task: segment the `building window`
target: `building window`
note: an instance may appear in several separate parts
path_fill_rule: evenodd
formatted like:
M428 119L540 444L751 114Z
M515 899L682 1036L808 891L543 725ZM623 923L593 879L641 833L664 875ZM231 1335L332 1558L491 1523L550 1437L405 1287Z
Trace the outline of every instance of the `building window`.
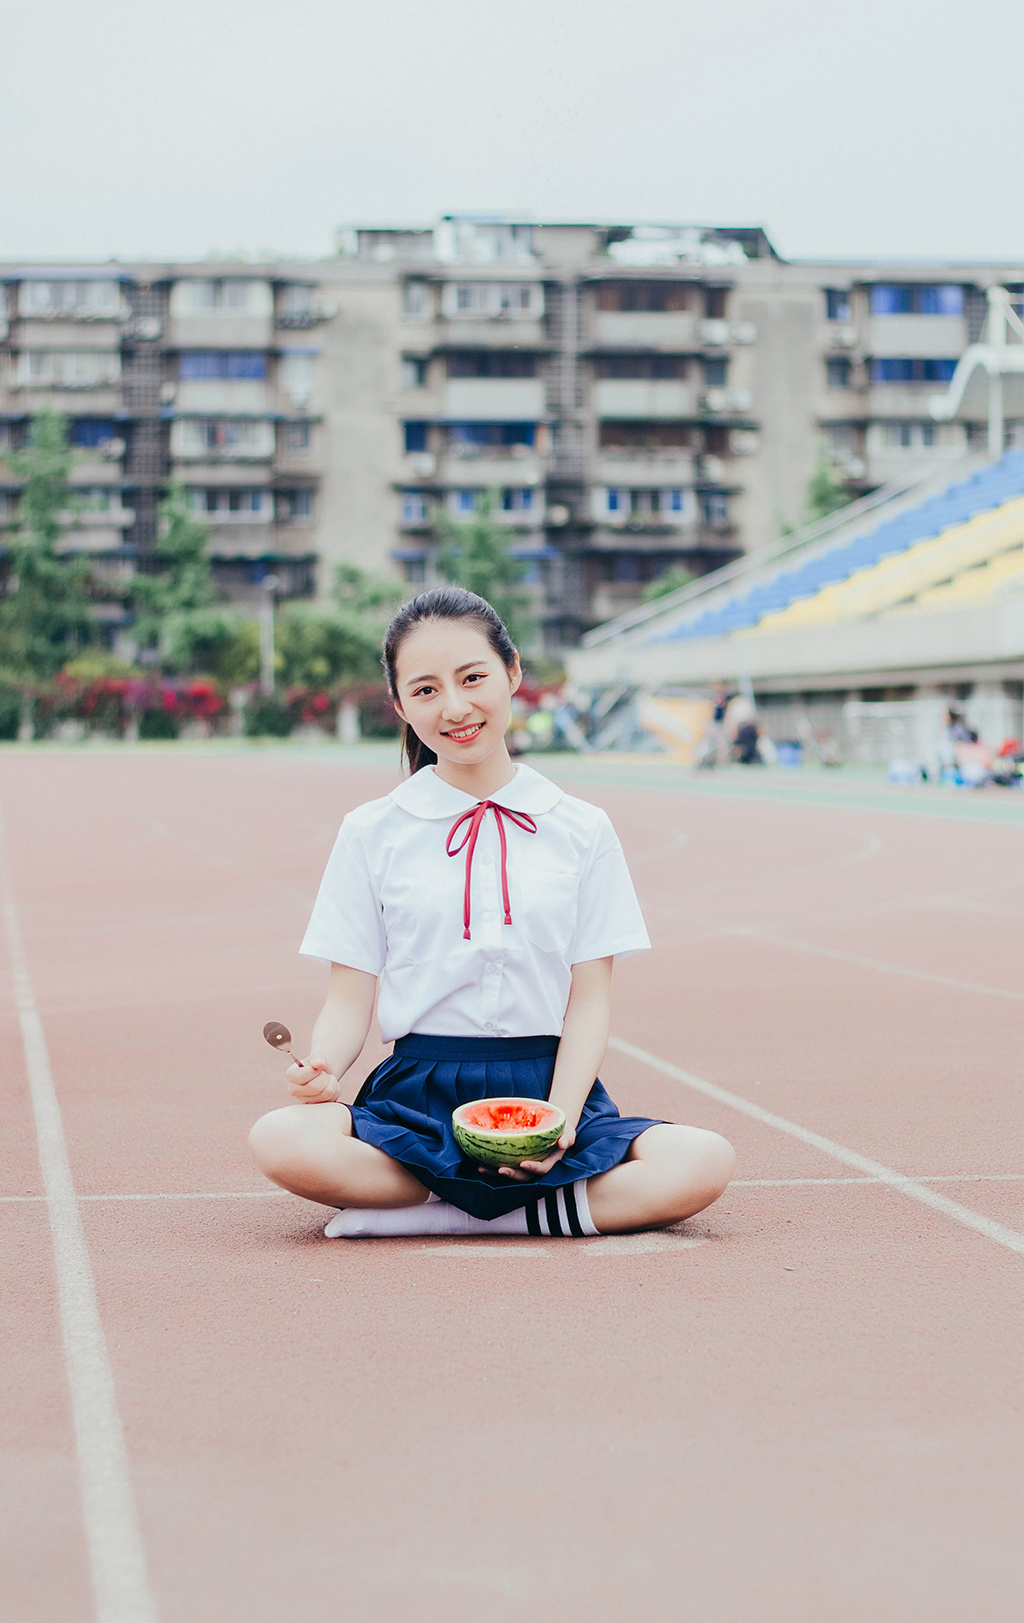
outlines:
M309 521L313 515L313 492L309 488L277 492L277 516L282 522L299 521Z
M459 489L451 492L451 505L455 512L462 516L472 515L477 509L478 493L475 489Z
M501 283L486 281L476 281L467 283L450 283L444 287L442 303L446 316L492 319L504 317L539 319L543 313L543 288L537 283Z
M887 442L890 447L906 449L911 447L913 443L913 423L892 423L887 425L886 433Z
M963 316L963 287L956 285L929 285L915 284L907 285L877 284L871 288L870 307L872 315L917 314L935 314L953 316Z
M510 351L497 351L458 351L449 355L447 361L447 374L449 378L533 378L536 374L536 363L533 355L514 350Z
M178 374L180 380L213 379L223 380L248 379L263 380L266 376L266 357L262 352L237 350L227 351L197 351L182 351L179 357Z
M925 423L921 425L921 442L923 447L930 448L936 444L936 425L933 423Z
M615 558L615 581L620 584L633 584L639 580L639 559L634 553L618 553Z
M26 317L86 317L115 319L120 309L120 285L115 281L83 280L24 281L19 288L19 312Z
M660 493L657 489L631 490L629 501L631 515L637 517L649 515L657 515L660 511Z
M535 423L498 423L472 422L468 423L453 423L449 425L449 440L451 445L498 448L518 445L533 446L535 442Z
M825 289L826 308L827 320L836 322L849 323L852 318L852 309L851 296L849 290L833 289Z
M425 387L427 382L427 362L425 358L417 357L403 357L401 365L401 387L406 390L416 389Z
M426 560L422 558L404 560L404 572L407 583L417 585L424 584L426 579Z
M826 363L826 381L829 388L849 389L851 382L851 363L849 359L841 358L827 358Z
M192 508L207 515L216 515L218 520L231 519L268 522L272 513L271 493L267 490L208 488L191 490L188 494Z
M706 388L717 387L724 387L728 380L728 357L703 357L701 364L704 384Z
M600 379L681 380L687 376L687 362L685 357L666 355L626 355L598 356L595 363L595 374Z
M597 289L597 305L599 310L610 312L627 312L660 313L686 311L690 306L690 292L688 283L648 282L638 280L621 282L612 281L600 283Z
M80 351L22 351L18 358L17 380L20 386L45 386L75 388L100 387L117 382L120 376L120 355L116 352Z
M535 501L535 491L531 488L519 488L503 488L502 495L502 509L507 512L513 512L530 513L534 511Z
M116 429L113 421L97 419L82 418L72 421L69 431L70 444L80 448L97 448L115 437Z
M618 514L625 510L626 492L616 488L608 488L606 492L606 510L612 514Z
M310 450L311 440L311 425L307 423L284 423L282 431L283 448L289 452L304 452Z
M251 279L233 278L189 278L175 283L171 301L173 314L206 314L223 311L263 315L270 313L270 291L267 283Z
M871 367L872 382L880 383L947 383L952 379L957 363L955 358L932 358L882 357L873 359Z
M403 285L402 302L403 315L410 319L430 319L430 291L428 282L417 280L410 280Z
M686 507L686 492L681 489L670 489L664 493L668 512L679 514L684 512Z
M428 498L424 493L415 491L403 491L401 501L401 520L403 525L422 525L430 520Z
M312 315L312 302L313 288L307 284L294 283L284 285L278 292L278 315L301 323Z
M176 423L172 432L172 454L190 455L227 454L271 456L273 452L273 429L270 424L260 421L250 421L183 419Z
M408 421L403 424L404 432L404 447L406 453L424 452L427 448L427 435L428 423L421 421Z
M728 525L729 517L728 505L729 501L728 494L721 492L706 492L701 495L700 501L702 522L709 528L721 528Z
M706 319L713 320L725 319L726 314L726 302L728 289L721 287L707 287L704 292L704 314Z

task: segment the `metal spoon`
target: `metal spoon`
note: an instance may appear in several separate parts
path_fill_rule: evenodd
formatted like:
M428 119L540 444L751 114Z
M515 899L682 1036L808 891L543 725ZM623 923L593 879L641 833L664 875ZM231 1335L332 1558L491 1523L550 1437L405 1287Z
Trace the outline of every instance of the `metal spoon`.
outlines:
M290 1048L292 1037L290 1032L286 1026L279 1022L272 1021L265 1024L263 1028L264 1039L277 1050L286 1052L294 1063L301 1066L303 1062L299 1061Z

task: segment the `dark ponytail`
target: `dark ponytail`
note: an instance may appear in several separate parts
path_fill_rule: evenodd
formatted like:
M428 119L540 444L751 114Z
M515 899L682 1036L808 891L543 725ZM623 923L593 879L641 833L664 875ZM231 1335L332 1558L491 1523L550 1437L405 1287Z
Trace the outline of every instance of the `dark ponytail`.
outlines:
M382 659L389 693L393 701L397 700L396 661L402 642L415 627L424 622L450 620L469 620L476 623L507 670L511 671L516 659L516 650L501 618L485 599L459 586L445 586L422 593L403 605L393 617L385 634ZM408 723L402 721L402 753L411 775L426 766L436 764L436 754L422 743Z

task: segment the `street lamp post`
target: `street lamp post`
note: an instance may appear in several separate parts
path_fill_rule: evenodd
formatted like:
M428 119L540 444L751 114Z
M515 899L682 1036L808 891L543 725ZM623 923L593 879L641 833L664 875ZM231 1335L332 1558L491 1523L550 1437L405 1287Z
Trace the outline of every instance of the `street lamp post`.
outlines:
M272 696L275 688L275 637L274 630L275 608L275 591L279 583L277 575L269 574L264 577L262 583L264 594L260 609L260 692L265 696Z

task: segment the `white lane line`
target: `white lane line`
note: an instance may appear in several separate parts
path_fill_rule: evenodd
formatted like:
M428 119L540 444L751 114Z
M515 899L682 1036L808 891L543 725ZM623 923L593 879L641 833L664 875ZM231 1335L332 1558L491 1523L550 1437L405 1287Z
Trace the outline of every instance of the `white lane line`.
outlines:
M1024 1234L1001 1225L955 1202L919 1181L860 1154L821 1135L766 1110L751 1101L727 1091L622 1039L610 1037L609 1047L723 1104L805 1143L827 1155L901 1191L905 1195L944 1214L958 1223L1024 1256Z
M157 1611L149 1580L110 1362L97 1303L89 1255L69 1163L59 1105L53 1081L45 1035L33 991L9 870L3 826L0 818L0 887L37 1138L38 1154L48 1206L79 1468L80 1484L97 1623L157 1623Z
M993 996L1024 1003L1024 993L967 981L840 950L779 936L754 927L732 926L724 929L720 934L743 937L829 959L961 990Z
M880 1184L888 1180L877 1177L858 1177L854 1178L802 1178L780 1179L733 1179L727 1187L789 1187L794 1186ZM945 1183L1011 1181L1024 1181L1024 1173L1004 1173L996 1174L930 1175L916 1177L914 1181L924 1184Z
M595 1257L644 1254L658 1252L682 1252L710 1243L706 1236L686 1236L655 1232L648 1232L576 1240L574 1254ZM479 1240L463 1240L441 1244L424 1244L414 1249L421 1255L470 1257L476 1259L484 1256L509 1255L552 1256L552 1248L525 1237L519 1241L502 1243L484 1238Z

